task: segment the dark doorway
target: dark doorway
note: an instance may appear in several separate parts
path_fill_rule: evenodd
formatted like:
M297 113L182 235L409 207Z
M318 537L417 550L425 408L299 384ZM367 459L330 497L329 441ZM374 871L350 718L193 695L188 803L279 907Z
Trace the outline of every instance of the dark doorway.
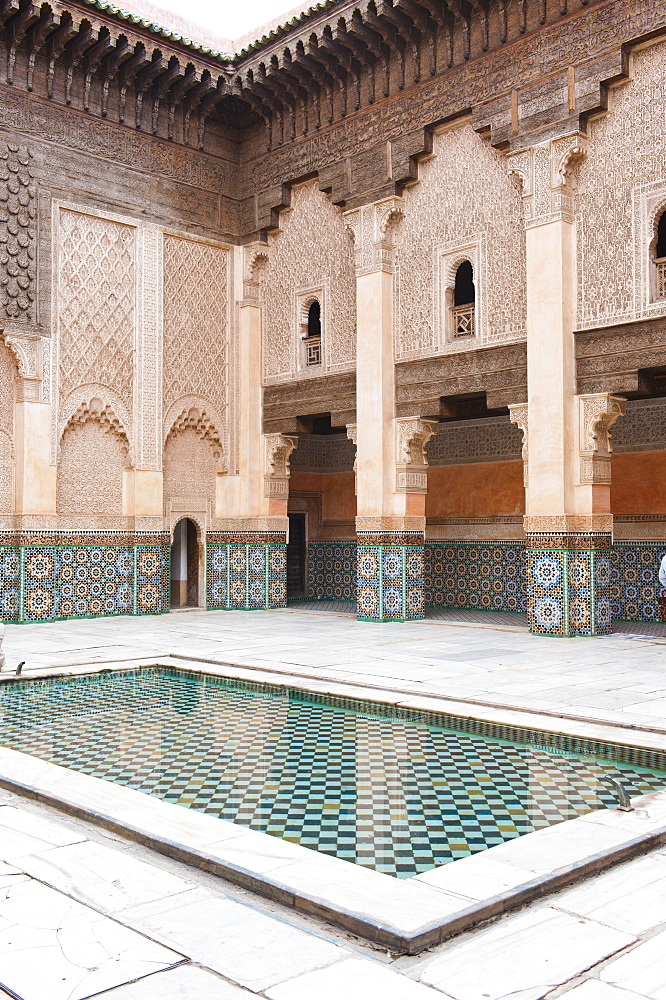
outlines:
M196 525L188 518L184 518L175 526L171 554L171 607L197 607L199 595L199 548Z
M305 597L306 557L307 550L306 543L306 528L305 521L306 515L302 513L288 514L289 524L289 540L287 546L287 599L300 598Z

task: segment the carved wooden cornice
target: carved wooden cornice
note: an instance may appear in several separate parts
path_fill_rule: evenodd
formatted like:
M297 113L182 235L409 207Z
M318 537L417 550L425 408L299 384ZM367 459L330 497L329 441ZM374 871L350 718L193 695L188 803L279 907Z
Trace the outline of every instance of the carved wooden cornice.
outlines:
M356 405L356 373L348 373L301 380L278 385L266 386L263 391L263 429L265 434L280 432L285 434L310 432L311 428L304 419L312 415L331 413L331 425L343 427L355 423Z

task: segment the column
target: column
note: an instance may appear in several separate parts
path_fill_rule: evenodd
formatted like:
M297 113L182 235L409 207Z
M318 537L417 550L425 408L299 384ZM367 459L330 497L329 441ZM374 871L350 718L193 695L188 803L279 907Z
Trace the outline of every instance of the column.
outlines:
M538 634L568 636L606 634L611 626L609 594L612 517L610 513L610 426L622 410L622 401L606 395L594 402L576 395L576 367L574 334L577 312L576 244L573 210L576 165L586 154L586 136L576 131L509 155L509 169L522 180L526 221L528 406L511 408L511 419L523 429L527 492L525 524L530 594L529 629ZM529 457L526 443L529 420Z
M233 437L229 475L218 477L215 522L207 536L207 607L223 609L256 609L286 606L286 549L289 457L298 440L281 435L264 435L262 424L262 332L261 271L267 259L268 247L263 244L253 244L235 250L236 287L242 291L238 306L237 357L236 381L238 389L231 421Z
M403 214L402 199L392 198L344 214L355 240L357 287L357 399L355 439L357 447L356 464L357 516L357 590L358 618L370 621L400 621L423 618L426 463L423 450L433 432L433 422L414 418L396 421L393 337L393 229Z
M43 514L53 516L56 512L56 466L51 464L52 409L50 403L42 401L42 345L40 337L19 332L6 332L5 339L17 359L18 373L15 383L15 509L17 514L30 515Z

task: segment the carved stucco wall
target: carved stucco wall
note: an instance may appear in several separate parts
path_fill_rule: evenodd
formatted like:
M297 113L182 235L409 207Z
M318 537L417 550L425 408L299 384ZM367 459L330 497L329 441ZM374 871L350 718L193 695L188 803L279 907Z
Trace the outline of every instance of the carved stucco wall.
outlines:
M35 322L36 240L36 190L33 167L33 154L31 149L20 143L10 143L2 141L0 145L0 231L2 238L0 245L0 307L3 317Z
M445 272L448 266L455 267L457 257L467 257L464 247L472 246L479 263L475 279L484 314L478 342L494 343L518 339L525 336L525 240L522 202L515 183L507 172L505 157L477 135L467 123L434 136L433 157L419 166L420 182L404 192L405 217L395 228L396 249L395 348L397 357L424 356L437 352L471 348L469 339L455 344L446 344L443 299L446 285Z
M519 428L511 423L509 417L499 416L473 420L440 423L436 433L426 446L426 453L429 465L436 466L513 461L521 459L522 445L522 433Z
M77 423L66 428L61 441L57 478L57 511L59 515L87 514L92 515L122 515L122 497L123 471L126 459L126 443L116 434L100 425L96 419L90 419L83 423Z
M187 427L168 436L164 451L164 492L165 500L173 499L206 500L210 502L212 512L215 508L217 461L213 446L198 435L194 429Z
M316 473L333 473L353 470L356 453L356 449L352 441L345 435L304 435L299 438L297 447L290 457L290 465L291 471L304 471Z
M269 260L264 273L264 377L267 382L284 381L294 377L351 369L355 358L356 297L355 268L351 236L343 222L341 213L319 189L316 180L292 188L291 210L280 214L280 232L269 236ZM300 339L298 297L311 289L316 290L317 298L322 299L323 369L299 371L298 358Z
M0 514L13 513L13 435L14 413L14 378L16 373L13 356L4 343L0 342Z
M178 400L189 399L191 405L198 403L215 425L223 440L227 398L228 290L228 251L216 245L172 235L164 235L164 412L170 426L181 411Z
M576 203L578 242L578 326L584 328L630 320L639 316L666 313L666 302L649 308L647 266L652 214L660 205L666 205L666 132L660 111L666 102L666 44L662 43L631 54L632 80L609 93L609 114L589 124L589 154L579 167Z
M134 370L133 355L135 328L135 228L111 220L61 208L59 216L58 318L59 382L60 399L65 400L79 386L94 384L111 390L104 402L120 400L124 409L131 414Z

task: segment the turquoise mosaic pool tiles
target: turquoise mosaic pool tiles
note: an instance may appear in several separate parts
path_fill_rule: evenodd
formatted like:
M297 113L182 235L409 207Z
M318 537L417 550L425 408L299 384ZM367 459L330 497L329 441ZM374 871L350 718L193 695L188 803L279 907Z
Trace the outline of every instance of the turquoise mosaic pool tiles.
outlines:
M357 547L356 541L315 541L308 544L307 599L315 600L356 601Z
M53 533L42 538L36 533L28 537L29 544L0 548L0 604L4 621L32 622L127 614L156 614L169 611L169 545L163 543L167 536L129 536L125 534L79 533L67 544L67 536Z
M398 877L407 877L616 801L606 777L616 777L636 795L666 784L663 755L488 723L368 702L166 669L153 669L114 674L11 682L0 686L0 739L3 744L92 775L110 780Z
M537 634L571 636L609 634L612 624L610 594L612 571L612 558L609 535L600 534L572 535L535 535L528 536L528 577L531 587L528 611L530 630Z
M286 607L286 544L284 535L242 535L224 536L219 533L212 533L207 536L206 553L206 578L207 608L212 609L238 609L253 610Z
M424 565L422 536L417 533L392 534L388 533L377 534L359 533L357 553L357 600L358 616L359 620L384 621L402 621L424 618Z
M431 607L443 606L501 611L527 611L528 601L527 563L525 547L522 543L498 541L490 543L425 541L425 605Z

